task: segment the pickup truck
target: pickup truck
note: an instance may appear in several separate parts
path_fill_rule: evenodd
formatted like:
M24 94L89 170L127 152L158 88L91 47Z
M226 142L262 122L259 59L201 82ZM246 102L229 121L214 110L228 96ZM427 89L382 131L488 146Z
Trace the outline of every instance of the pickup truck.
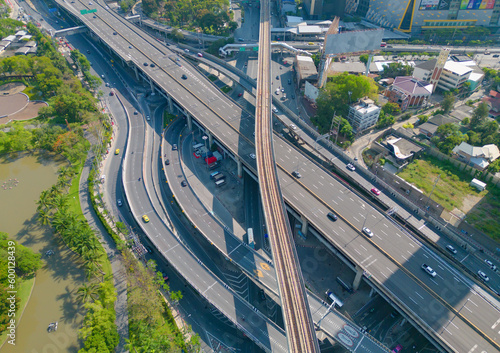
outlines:
M436 277L437 273L429 266L425 264L422 264L421 268L427 273L431 276L434 277Z

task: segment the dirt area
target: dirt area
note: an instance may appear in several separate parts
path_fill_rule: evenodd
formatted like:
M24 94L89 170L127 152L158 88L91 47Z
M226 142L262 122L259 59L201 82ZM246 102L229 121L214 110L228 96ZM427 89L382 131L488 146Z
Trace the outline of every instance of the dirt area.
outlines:
M4 118L0 118L0 124L4 124L8 122L10 120L28 120L34 118L38 116L38 111L43 107L48 106L48 104L44 102L36 101L34 102L32 101L28 103L28 104L23 110L19 112Z
M11 82L0 86L0 95L2 95L6 94L11 95L22 92L26 87L23 83L19 82Z
M471 210L481 201L482 197L480 196L473 195L469 194L468 196L463 199L462 206L460 209L462 212L466 214Z
M37 102L30 101L26 95L21 93L26 87L23 83L17 82L12 82L0 86L0 118L0 125L5 124L13 120L28 120L36 117L41 107L48 106L48 103L35 101Z

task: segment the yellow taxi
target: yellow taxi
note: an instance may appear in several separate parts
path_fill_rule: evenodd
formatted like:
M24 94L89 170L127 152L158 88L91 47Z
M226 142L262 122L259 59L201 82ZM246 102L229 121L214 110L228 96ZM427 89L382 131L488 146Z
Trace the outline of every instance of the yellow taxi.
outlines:
M149 221L149 219L147 215L143 215L142 218L145 223L148 223Z
M116 149L115 151L115 155L118 155L120 153L120 149Z

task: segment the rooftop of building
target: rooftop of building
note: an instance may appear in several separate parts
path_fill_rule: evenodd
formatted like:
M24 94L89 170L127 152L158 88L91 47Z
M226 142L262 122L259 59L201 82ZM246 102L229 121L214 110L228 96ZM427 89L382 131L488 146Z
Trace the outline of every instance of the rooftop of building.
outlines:
M418 94L427 95L432 94L432 89L433 85L426 81L420 80L416 78L409 76L399 76L396 77L392 86L397 88L402 91L414 95L420 95Z
M415 68L419 68L425 70L429 70L429 71L433 70L437 62L437 59L432 59L423 62L415 66Z
M395 156L399 159L405 159L411 156L415 153L419 152L424 149L420 145L416 144L411 141L404 138L393 136L395 135L390 135L385 139L385 143L393 146L393 151Z
M365 97L360 99L360 100L351 107L361 114L365 115L371 113L375 111L380 110L379 106L375 105L373 100L367 97Z
M458 62L451 61L447 61L444 66L444 69L449 71L460 76L466 75L467 74L473 71L473 69Z

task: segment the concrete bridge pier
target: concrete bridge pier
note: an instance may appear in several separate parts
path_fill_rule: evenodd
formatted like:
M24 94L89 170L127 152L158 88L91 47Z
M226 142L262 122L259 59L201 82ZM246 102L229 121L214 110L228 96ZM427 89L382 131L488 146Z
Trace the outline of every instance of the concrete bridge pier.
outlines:
M302 214L301 217L301 222L302 224L301 231L304 237L306 237L308 230L308 221Z
M170 95L167 95L168 109L169 113L171 114L175 113L174 112L173 102L172 99ZM188 125L189 127L189 123L191 120L189 116L188 121Z
M356 274L353 283L353 290L358 290L359 286L360 285L363 274L363 272L364 272L362 268L358 266L356 266Z
M134 71L136 76L136 80L139 81L140 81L140 78L138 70L136 65L134 65Z
M243 176L243 172L242 163L240 159L237 159L237 174L239 178L242 178Z

